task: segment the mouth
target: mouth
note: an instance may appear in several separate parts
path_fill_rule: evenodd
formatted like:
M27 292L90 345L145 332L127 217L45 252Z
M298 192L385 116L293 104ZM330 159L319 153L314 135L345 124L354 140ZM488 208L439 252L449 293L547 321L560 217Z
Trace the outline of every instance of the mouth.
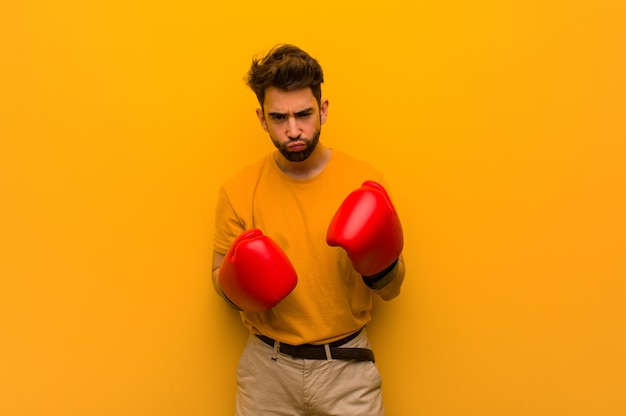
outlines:
M295 141L297 142L292 142L288 144L286 146L288 150L294 152L298 152L303 150L307 147L306 143L299 141Z

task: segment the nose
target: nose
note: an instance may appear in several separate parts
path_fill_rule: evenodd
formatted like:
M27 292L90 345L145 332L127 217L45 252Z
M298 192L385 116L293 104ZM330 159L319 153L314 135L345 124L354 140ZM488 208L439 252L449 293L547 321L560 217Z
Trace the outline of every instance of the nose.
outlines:
M301 135L301 131L297 120L296 117L289 117L287 127L287 135L289 138L293 140L298 139Z

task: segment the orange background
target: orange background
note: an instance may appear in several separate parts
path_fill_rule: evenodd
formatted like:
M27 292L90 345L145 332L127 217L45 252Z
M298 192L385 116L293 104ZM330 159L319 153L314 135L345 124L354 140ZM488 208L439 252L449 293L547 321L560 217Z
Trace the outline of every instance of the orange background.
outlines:
M401 298L378 305L370 331L383 378L388 415L495 416L626 415L626 236L626 144L626 4L622 1L382 1L292 3L123 1L4 1L0 12L0 415L232 415L235 369L247 335L238 318L213 292L210 276L214 206L220 181L272 149L254 114L257 102L241 81L253 55L283 41L298 44L319 59L326 70L325 96L330 99L330 114L322 135L327 144L366 159L386 173L405 226L407 277Z

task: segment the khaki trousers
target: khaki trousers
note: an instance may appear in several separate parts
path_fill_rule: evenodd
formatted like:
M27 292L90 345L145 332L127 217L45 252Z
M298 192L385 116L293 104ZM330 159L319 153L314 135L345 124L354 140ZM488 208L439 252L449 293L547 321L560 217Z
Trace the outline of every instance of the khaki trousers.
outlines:
M275 352L275 348L267 345L252 334L239 362L237 373L236 416L331 416L384 416L380 375L375 363L370 361L320 360L297 359L290 356ZM371 348L365 328L357 337L341 347L350 347Z

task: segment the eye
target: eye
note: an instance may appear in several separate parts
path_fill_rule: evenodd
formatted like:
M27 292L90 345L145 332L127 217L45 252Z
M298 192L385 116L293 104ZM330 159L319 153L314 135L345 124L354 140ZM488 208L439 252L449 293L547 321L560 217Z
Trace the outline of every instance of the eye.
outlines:
M281 121L286 119L286 116L281 114L275 114L271 116L272 120L277 121Z
M312 114L312 112L305 112L303 113L299 113L297 114L297 118L301 119L305 119L311 116Z

